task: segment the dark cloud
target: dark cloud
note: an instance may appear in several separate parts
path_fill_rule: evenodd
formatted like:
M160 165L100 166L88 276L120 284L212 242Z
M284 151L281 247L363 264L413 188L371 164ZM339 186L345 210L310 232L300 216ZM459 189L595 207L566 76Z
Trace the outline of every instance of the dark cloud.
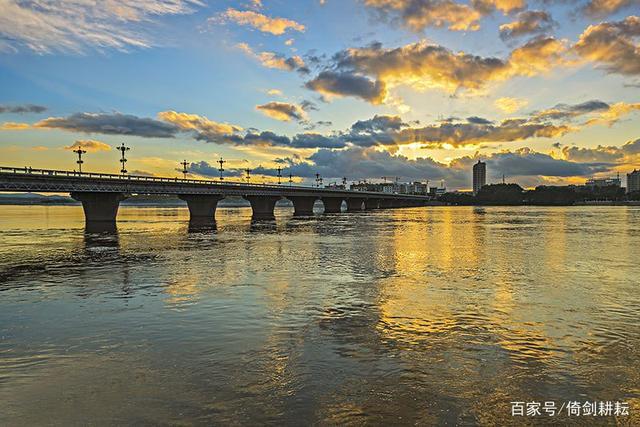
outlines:
M501 39L508 40L526 35L537 34L543 34L552 30L555 24L555 23L550 14L545 11L539 10L531 10L522 12L517 15L516 20L506 24L500 25L499 32Z
M444 47L423 41L394 48L384 48L379 42L360 48L352 48L341 51L333 56L330 64L331 70L325 70L318 77L307 84L308 88L326 95L355 96L374 104L379 104L386 99L386 88L401 85L413 86L422 90L426 88L439 89L454 93L460 89L474 91L484 88L488 83L504 81L515 76L534 76L547 72L553 67L566 62L563 54L566 49L564 43L551 37L539 37L512 51L508 58L483 57L462 52L454 52Z
M368 132L366 133L385 131L396 131L408 126L399 116L375 115L372 119L357 121L351 127L351 132Z
M307 119L305 111L302 107L297 105L283 102L270 102L266 104L256 106L256 109L268 116L274 119L282 121L303 121Z
M637 157L640 153L640 138L633 141L629 141L620 147L616 146L605 146L599 145L594 148L571 146L564 146L561 151L565 159L578 162L610 162L636 164L639 159Z
M316 77L305 84L306 87L328 97L335 96L352 96L360 98L373 104L380 104L384 99L386 95L386 91L385 84L379 81L373 81L364 76L345 72L323 71Z
M494 123L492 121L481 117L476 116L472 116L467 118L467 122L475 124L486 125L490 125Z
M378 16L384 21L398 22L403 26L415 32L421 32L428 27L445 27L453 31L474 31L480 29L479 21L485 16L497 10L508 13L524 8L526 4L524 0L513 0L509 1L499 0L472 0L470 4L448 0L364 0L364 4L378 12Z
M369 147L350 147L345 149L321 149L305 158L295 157L277 159L277 163L283 170L284 175L292 174L297 177L313 179L317 172L326 179L339 179L346 176L349 180L359 180L363 179L376 180L383 176L396 176L405 181L425 181L438 182L443 179L449 188L469 188L471 184L471 167L480 158L478 154L455 159L448 165L429 158L410 159L401 155L396 155ZM547 154L536 152L528 148L523 148L513 151L506 151L481 157L487 164L490 177L498 179L504 174L526 186L542 183L548 178L588 177L596 173L611 171L613 164L602 162L577 162L554 158ZM218 176L217 169L202 161L191 169L194 173L211 176ZM252 173L256 175L277 176L277 168L260 166L252 169Z
M640 76L640 49L634 39L640 36L640 18L636 16L628 16L625 20L614 22L605 22L595 25L589 26L581 35L578 42L574 46L574 50L582 57L599 65L608 72L631 76Z
M24 113L41 113L46 111L47 107L31 104L26 104L22 105L0 105L0 114L3 113L26 114Z
M54 117L45 119L38 122L33 126L41 128L57 129L76 132L121 135L127 135L145 137L170 138L175 137L180 130L179 126L150 118L141 118L136 116L117 113L76 113L66 117Z
M487 168L490 168L497 172L510 176L529 176L570 177L578 176L583 177L591 176L596 173L605 172L611 169L612 164L598 162L592 163L581 163L554 158L547 154L535 152L527 148L511 152L495 153L487 159Z
M582 115L594 112L602 111L606 111L610 109L610 105L604 101L596 100L589 101L577 104L559 104L549 109L535 112L533 115L535 119L546 120L567 120Z

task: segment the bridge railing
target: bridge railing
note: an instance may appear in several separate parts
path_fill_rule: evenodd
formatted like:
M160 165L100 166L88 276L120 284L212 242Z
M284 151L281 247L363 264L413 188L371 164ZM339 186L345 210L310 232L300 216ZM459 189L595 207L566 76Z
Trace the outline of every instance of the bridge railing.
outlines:
M256 183L233 181L228 181L197 179L160 177L139 175L129 175L102 173L70 171L25 167L21 168L0 166L0 174L18 174L44 176L67 177L109 179L123 181L169 183L176 183L219 186L250 186L258 188L280 189L287 188L307 190L346 193L352 194L373 195L377 194L391 196L423 197L427 196L415 194L387 193L379 192L324 188L309 186L278 184Z
M168 183L178 183L208 185L223 185L246 186L265 187L282 188L283 186L295 188L314 189L319 189L314 187L296 185L296 186L277 185L264 183L255 183L224 180L225 181L214 180L161 177L138 175L129 175L101 173L70 171L47 169L40 169L28 167L19 168L13 167L0 167L0 173L6 173L45 176L67 177L90 178L107 179L131 181L138 181Z

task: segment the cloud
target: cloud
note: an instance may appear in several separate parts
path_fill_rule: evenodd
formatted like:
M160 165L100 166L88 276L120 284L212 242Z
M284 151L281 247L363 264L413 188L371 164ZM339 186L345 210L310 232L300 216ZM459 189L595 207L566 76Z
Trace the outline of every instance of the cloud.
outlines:
M203 140L209 142L225 142L226 137L242 131L242 127L232 124L215 122L205 117L194 114L183 113L172 111L166 111L158 113L159 119L168 124L176 127L176 129L182 132L191 132L196 140Z
M268 51L256 52L246 43L240 43L235 46L249 56L257 60L265 67L274 69L278 69L286 71L297 71L302 74L308 74L310 71L306 65L302 57L297 55L290 57L286 57L280 54Z
M351 147L344 149L323 148L305 158L297 157L288 157L274 160L283 170L284 174L311 179L318 173L326 179L339 179L344 176L351 180L378 180L383 176L396 176L405 181L425 181L438 182L444 179L448 188L469 188L471 184L471 168L478 159L486 160L490 177L508 175L510 179L531 185L545 182L546 177L557 178L586 177L597 173L609 171L614 165L600 162L576 162L563 159L557 159L547 154L536 152L527 147L483 156L479 154L457 158L446 164L427 157L420 157L413 159L371 147ZM217 169L205 162L200 162L197 173L210 176L217 176ZM252 173L258 175L277 176L277 168L260 166L253 169Z
M570 147L566 146L562 148L561 153L564 158L571 161L584 162L600 162L636 164L638 160L638 155L640 155L640 138L633 141L629 141L620 147L614 146L605 146L599 145L594 148L572 146Z
M555 23L550 14L545 11L537 10L531 10L518 13L516 20L506 24L500 25L499 30L500 39L508 40L526 35L535 34L543 34L551 30Z
M533 120L543 121L548 120L557 120L567 122L584 117L587 119L582 125L589 125L604 124L610 126L614 124L627 114L640 110L640 103L630 104L623 102L616 103L611 105L600 100L592 100L585 102L571 105L569 104L559 104L549 109L535 112L532 116Z
M623 20L615 22L606 22L589 26L581 35L578 41L573 48L575 52L586 60L594 62L609 73L615 73L630 76L640 76L640 46L633 39L640 36L640 16L629 16Z
M180 130L179 126L150 118L141 118L136 116L117 113L76 113L66 117L52 117L39 121L33 125L37 128L56 129L74 132L107 134L110 135L127 135L145 137L170 138L175 137Z
M214 22L219 21L230 21L240 25L244 25L252 27L262 32L269 33L276 35L281 35L289 30L293 30L301 32L305 32L305 26L295 21L284 18L272 18L258 12L252 11L242 11L231 8L229 8L217 18L211 18Z
M507 97L502 97L497 99L493 104L502 111L506 113L511 114L527 106L528 104L528 100L519 98Z
M69 146L65 146L64 149L69 151L76 150L80 148L88 152L111 151L111 146L103 142L96 140L76 140L73 144Z
M267 92L268 95L273 96L283 96L283 92L281 90L277 89L269 89Z
M583 7L583 12L590 17L598 18L602 18L617 12L617 11L635 4L636 5L640 4L639 0L591 0Z
M382 102L386 96L386 88L401 85L407 85L419 90L440 89L453 93L460 89L465 89L472 92L481 90L490 82L500 82L516 76L534 76L546 73L554 67L566 63L563 54L566 49L564 43L552 38L537 38L514 50L507 59L492 57L482 57L462 52L455 53L444 47L423 41L395 48L384 48L379 42L360 48L351 48L337 53L333 58L333 70L323 71L318 77L307 84L308 88L326 94L349 95L359 97L374 104Z
M132 47L149 47L154 43L144 32L153 17L161 16L192 13L195 6L204 6L201 0L141 0L133 2L70 0L46 1L3 0L0 7L0 35L6 50L15 51L25 48L40 54L47 54L55 52L70 52L81 53L90 48L100 49L111 48L124 51Z
M256 109L271 118L282 121L304 121L308 119L306 113L301 106L293 104L281 102L268 102L270 103L256 106Z
M5 113L21 114L30 113L41 113L47 110L47 107L31 104L25 104L23 105L15 105L11 106L7 105L0 105L0 114Z
M1 124L0 125L0 130L9 130L13 131L18 130L25 130L30 128L31 126L27 123L9 122L5 122Z
M306 87L319 93L328 98L335 97L354 96L362 99L375 105L382 103L387 94L384 82L378 81L373 81L365 76L344 72L323 71L316 77L305 84Z
M524 8L526 4L524 0L474 0L469 4L456 2L452 0L365 0L363 4L377 11L382 19L400 23L405 27L415 32L421 32L428 27L445 27L453 31L474 31L480 28L479 20L496 10L508 13Z

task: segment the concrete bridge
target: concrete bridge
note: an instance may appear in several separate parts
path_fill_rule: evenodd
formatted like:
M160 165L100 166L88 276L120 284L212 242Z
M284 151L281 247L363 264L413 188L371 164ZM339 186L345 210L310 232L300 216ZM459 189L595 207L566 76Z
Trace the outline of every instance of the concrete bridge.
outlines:
M428 196L355 191L299 186L264 184L253 184L236 182L124 175L24 168L0 167L0 191L18 192L59 193L67 192L82 204L87 225L114 226L120 202L133 194L156 195L176 195L187 203L192 225L214 223L217 204L219 200L229 196L238 196L248 200L251 206L253 220L273 220L276 201L285 198L293 203L295 216L313 215L313 205L318 200L322 201L325 213L339 213L344 200L348 212L373 209L425 206L430 200Z

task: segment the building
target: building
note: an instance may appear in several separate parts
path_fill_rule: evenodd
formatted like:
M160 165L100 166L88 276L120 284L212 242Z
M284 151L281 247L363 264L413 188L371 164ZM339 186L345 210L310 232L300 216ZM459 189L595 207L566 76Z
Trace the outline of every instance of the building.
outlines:
M610 186L621 187L621 180L619 176L615 178L605 178L599 179L591 178L586 181L585 186L590 187L608 187Z
M486 163L479 161L473 167L473 191L474 197L485 184L486 186Z
M627 175L627 193L638 192L640 192L640 170L635 170L634 168L634 171L628 174Z

